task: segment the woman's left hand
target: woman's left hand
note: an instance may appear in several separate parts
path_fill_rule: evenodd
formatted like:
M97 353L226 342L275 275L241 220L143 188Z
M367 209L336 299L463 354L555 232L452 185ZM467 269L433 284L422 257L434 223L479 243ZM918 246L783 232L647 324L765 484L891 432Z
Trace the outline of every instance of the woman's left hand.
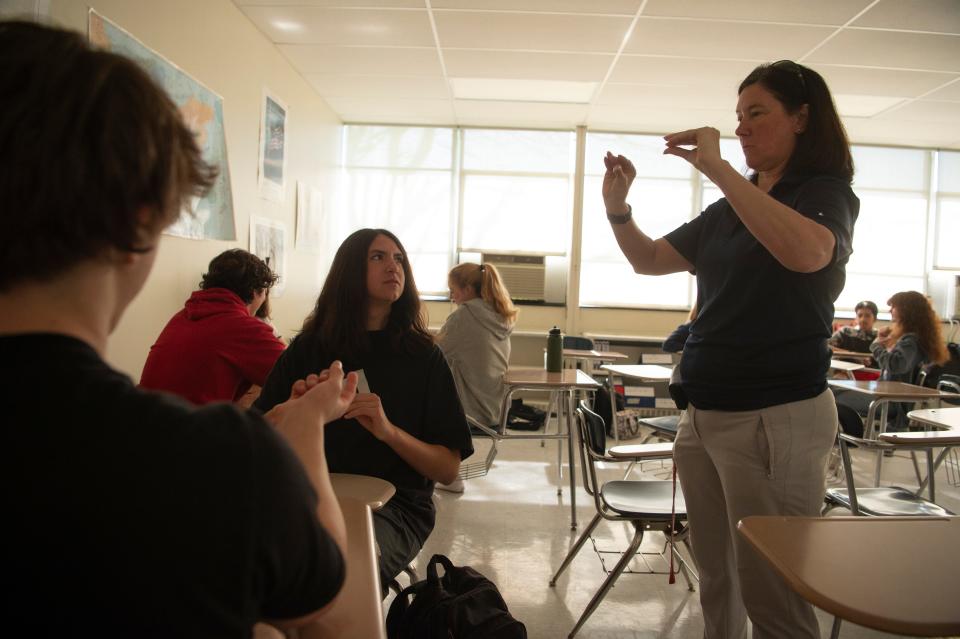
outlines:
M396 428L385 415L379 396L373 393L358 393L353 401L342 417L349 419L356 419L359 423L379 440L384 441L390 437Z
M666 147L663 153L680 157L689 162L709 178L711 172L722 160L719 143L720 134L717 129L710 127L703 127L674 133L664 136Z

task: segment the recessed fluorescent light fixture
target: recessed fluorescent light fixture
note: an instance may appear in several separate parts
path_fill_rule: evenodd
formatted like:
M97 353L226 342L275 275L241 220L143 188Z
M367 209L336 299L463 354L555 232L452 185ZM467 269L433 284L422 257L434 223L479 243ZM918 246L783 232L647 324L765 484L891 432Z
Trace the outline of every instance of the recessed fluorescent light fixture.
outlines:
M289 32L301 32L304 28L302 24L298 22L285 20L271 20L271 25L280 31Z
M593 95L597 85L593 82L555 81L517 79L451 78L451 84L455 98L459 99L503 101L548 102L584 104L588 103Z
M840 116L855 117L871 117L887 109L904 101L903 97L862 95L842 94L833 94Z

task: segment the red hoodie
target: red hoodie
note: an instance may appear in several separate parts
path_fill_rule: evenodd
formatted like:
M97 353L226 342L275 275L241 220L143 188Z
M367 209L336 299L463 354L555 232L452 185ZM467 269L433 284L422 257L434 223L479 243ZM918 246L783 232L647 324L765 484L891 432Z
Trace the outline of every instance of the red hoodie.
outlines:
M140 382L142 388L167 391L181 396L198 405L219 401L236 401L254 384L261 386L284 348L283 344L273 333L269 325L250 315L246 305L239 296L227 289L213 288L193 292L182 310L172 317L150 350Z

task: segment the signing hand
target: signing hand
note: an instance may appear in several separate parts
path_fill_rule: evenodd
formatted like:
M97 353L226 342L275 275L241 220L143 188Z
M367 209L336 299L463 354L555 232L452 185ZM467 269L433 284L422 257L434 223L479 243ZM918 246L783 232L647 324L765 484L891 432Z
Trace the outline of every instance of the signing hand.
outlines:
M356 373L351 373L344 378L342 364L336 360L330 368L297 381L292 385L290 399L274 407L263 416L275 426L279 426L292 408L306 399L303 409L315 411L318 418L322 419L324 423L338 419L345 411L352 401L356 393L357 377Z
M396 428L385 415L379 396L373 393L363 393L356 396L344 415L345 419L356 419L359 423L379 440L384 441L391 436Z
M631 185L637 174L635 167L627 158L621 155L615 156L608 151L603 159L606 169L602 185L602 194L608 214L621 215L627 212L626 198Z
M878 329L878 335L875 342L888 349L889 350L893 345L894 339L893 341L892 329L889 325Z
M717 129L710 127L703 127L674 133L664 136L666 147L663 152L665 154L678 156L689 162L709 178L713 169L722 161L719 144L720 134Z

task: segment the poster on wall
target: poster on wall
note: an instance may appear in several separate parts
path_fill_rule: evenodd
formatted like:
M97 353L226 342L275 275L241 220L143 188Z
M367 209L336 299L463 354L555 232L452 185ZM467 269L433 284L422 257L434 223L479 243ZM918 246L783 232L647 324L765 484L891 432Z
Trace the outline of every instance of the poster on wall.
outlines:
M164 89L179 108L184 120L194 133L205 161L217 167L219 173L210 191L202 198L195 198L191 204L191 210L182 211L178 221L166 230L167 234L196 239L235 240L236 235L230 177L223 116L222 98L156 52L148 48L129 33L91 9L88 20L89 41L96 46L133 59Z
M258 217L251 217L250 224L250 237L249 251L264 260L274 273L278 275L279 279L271 291L272 295L281 295L285 289L286 275L286 226L281 222L266 218Z
M298 181L297 186L297 208L295 244L296 248L316 253L322 250L322 224L323 196L321 191L317 188Z
M277 202L283 202L285 188L285 138L286 120L288 111L286 105L270 92L264 88L260 136L259 177L259 189L261 197Z

